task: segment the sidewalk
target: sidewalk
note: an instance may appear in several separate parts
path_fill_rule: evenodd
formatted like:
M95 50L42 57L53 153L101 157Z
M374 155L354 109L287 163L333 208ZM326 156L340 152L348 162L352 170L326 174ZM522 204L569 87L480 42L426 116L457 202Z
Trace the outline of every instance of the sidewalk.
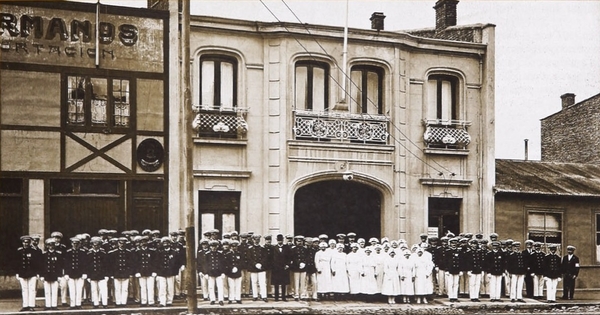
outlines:
M512 303L506 299L502 302L491 302L484 298L480 303L472 302L466 298L457 303L452 303L445 299L439 298L427 304L399 304L389 305L385 303L370 303L355 301L335 301L307 302L301 301L275 302L271 300L267 302L244 299L242 304L211 305L206 301L198 301L198 313L225 314L328 314L440 314L454 314L477 313L491 311L500 312L504 311L525 310L529 312L548 310L562 307L571 308L575 306L581 307L598 305L598 300L570 300L566 301L560 300L554 304L550 304L531 299L525 299L526 303ZM32 314L36 313L49 314L77 314L144 315L149 314L179 315L187 310L186 300L175 300L173 306L167 307L141 307L137 305L133 305L126 308L117 308L113 305L106 309L93 309L90 304L84 304L82 310L70 310L66 307L59 306L57 311L44 311L44 298L38 298L36 312L20 312L21 306L21 299L0 299L0 314Z

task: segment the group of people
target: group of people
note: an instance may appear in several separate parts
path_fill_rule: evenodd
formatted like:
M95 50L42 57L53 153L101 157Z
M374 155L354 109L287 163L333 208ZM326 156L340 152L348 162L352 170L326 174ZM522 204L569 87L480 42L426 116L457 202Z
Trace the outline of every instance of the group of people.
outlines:
M205 232L199 242L196 258L198 278L204 300L211 304L242 303L243 296L267 302L271 296L277 301L297 300L356 299L370 302L387 300L388 304L403 303L426 303L433 297L447 296L451 302L458 302L459 295L466 295L474 302L479 302L479 296L489 296L491 302L499 302L504 295L510 296L511 302L524 302L522 292L525 285L526 297L542 299L546 287L546 300L554 303L558 281L563 280L563 298L572 300L579 269L579 259L574 254L575 246L567 245L567 254L561 258L557 253L557 244L546 244L548 253L542 252L543 243L526 240L522 250L520 241L499 240L497 233L491 233L488 241L482 234L462 233L457 236L451 233L439 238L421 234L420 242L411 246L404 240L360 238L354 233L309 237L279 234L262 236L251 232L238 233L234 231L221 234L215 229ZM143 306L169 306L181 293L181 279L186 261L185 232L180 230L161 237L159 231L123 231L119 237L114 230L101 229L95 237L83 233L70 239L70 248L63 244L61 232L54 232L44 242L44 250L39 247L39 236L21 236L23 246L18 250L21 264L16 275L22 286L23 311L33 311L38 279L44 284L46 309L57 309L59 291L64 306L69 291L70 309L80 309L84 296L90 296L94 308L107 307L109 295L117 306L126 306L130 295Z
M126 306L130 295L134 295L142 307L154 305L156 299L159 306L167 306L173 303L176 288L180 288L176 283L185 265L185 243L183 231L170 232L170 236L161 237L159 231L144 230L141 234L137 231L123 231L119 237L115 230L100 229L97 236L92 237L86 233L71 237L69 247L62 243L62 232L52 232L50 237L45 239L43 249L39 246L40 235L26 235L21 237L22 246L18 250L18 264L16 277L21 284L22 298L22 311L34 311L38 280L43 283L45 299L45 310L57 310L59 291L63 307L69 305L69 309L82 309L82 302L86 296L90 298L94 308L107 308L109 296L116 306L121 307ZM69 301L67 305L67 290Z

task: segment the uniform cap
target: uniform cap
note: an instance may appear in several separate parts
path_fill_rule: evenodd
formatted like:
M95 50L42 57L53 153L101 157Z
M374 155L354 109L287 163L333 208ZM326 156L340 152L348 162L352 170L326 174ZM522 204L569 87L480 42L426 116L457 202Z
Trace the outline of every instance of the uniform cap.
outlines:
M477 244L480 242L476 239L472 239L468 241L470 242L468 243L473 244Z
M336 249L338 249L342 248L343 249L344 248L344 244L340 243L338 244L336 244Z
M453 237L449 239L449 242L453 243L458 242L458 238L454 237Z
M98 235L102 236L103 235L108 234L108 230L104 229L99 229L98 231Z
M332 245L330 244L336 244L337 243L336 240L332 239L328 241L328 244Z
M420 236L420 238L427 238L427 234L423 233L421 233Z
M542 245L542 243L540 242L534 242L534 246L537 247L541 247Z
M72 237L71 236L70 241L74 243L77 242L81 242L80 238L75 236L76 237Z
M230 243L231 246L237 246L241 243L237 240L232 240Z
M305 237L305 242L310 243L312 243L312 237Z
M56 244L55 240L51 238L47 238L45 241L45 244L50 244L54 245Z
M494 232L490 234L490 237L496 237L496 239L499 235L496 233Z
M359 248L359 245L357 243L353 243L349 246L352 248Z
M575 246L569 245L567 246L567 250L574 250L577 248Z
M549 244L548 246L549 248L553 248L556 249L558 247L557 244Z
M62 238L63 236L64 235L60 232L56 231L51 233L51 237L55 237Z
M225 233L222 235L223 239L227 239L231 238L231 234L229 233Z
M460 242L463 243L468 243L469 239L465 237L464 237L460 239Z
M172 242L170 238L166 236L165 236L161 238L161 242L163 243L167 242L165 243L170 243Z
M285 237L287 239L293 239L293 235L290 234L286 234Z
M144 236L137 235L133 237L133 241L135 242L139 242L143 240Z
M174 236L178 236L178 232L176 231L171 231L169 234L169 235Z
M389 240L387 237L383 237L381 240L381 243L385 243L390 241Z
M328 239L328 236L325 234L321 234L320 236L319 234L319 239Z
M378 243L378 239L374 237L373 237L369 239L369 243L374 243L372 242Z
M221 241L221 244L224 245L230 245L230 241L226 239L225 239Z
M231 234L229 235L234 236L239 236L239 233L237 231L233 231L229 233Z
M210 242L209 240L209 246L218 246L219 244L219 242L215 240L211 240Z
M29 235L23 235L25 236L21 236L20 239L22 241L27 240L31 241L32 239L33 238Z
M102 243L102 238L98 237L99 236L95 236L91 238L90 243L94 244L101 243Z
M241 238L247 238L248 237L248 233L244 233L246 232L242 233L239 235Z
M362 244L366 243L366 240L363 238L359 238L357 241L357 243L361 244L362 242Z
M253 234L252 237L254 239L260 239L262 236L259 234Z
M186 230L180 229L176 232L178 232L178 235L185 235L186 232L184 231Z
M152 229L151 234L157 235L160 235L160 231L158 230L153 230Z
M529 239L527 239L526 241L525 239L525 244L534 244L534 241Z
M263 238L266 240L272 240L272 236L271 235L267 235Z
M152 231L149 229L145 229L142 231L142 235L148 235L152 234Z
M449 239L449 237L445 236L441 237L440 239L442 242L450 240Z
M140 234L138 230L131 230L130 233L131 236L138 236Z
M356 233L352 232L350 232L346 235L349 237L356 237Z
M120 242L126 242L129 240L125 237L119 237L118 240Z
M209 243L208 239L203 238L203 239L200 240L200 244L208 244Z
M207 231L202 234L205 236L211 236L212 233L209 231Z
M482 239L483 238L483 234L481 233L477 233L475 236L476 239Z
M130 231L124 230L126 231L122 231L121 234L122 235L126 236L131 235Z
M301 235L298 235L294 237L294 239L299 240L304 240L305 238L305 237Z
M494 246L499 246L500 244L500 242L496 241L491 242L491 245Z
M436 236L433 236L428 238L430 241L437 241L440 239Z
M518 241L515 241L511 244L514 246L519 246L522 244Z
M339 233L335 236L338 238L345 238L346 236L346 235L342 233Z

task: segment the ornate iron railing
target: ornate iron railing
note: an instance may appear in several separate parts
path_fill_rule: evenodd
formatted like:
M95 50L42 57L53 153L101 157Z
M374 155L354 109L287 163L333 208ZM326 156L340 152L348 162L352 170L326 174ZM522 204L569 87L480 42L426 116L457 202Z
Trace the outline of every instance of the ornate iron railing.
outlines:
M201 105L193 108L197 113L192 126L198 131L198 136L202 138L220 138L241 139L245 139L248 129L248 125L245 119L247 114L247 109L238 107L220 107Z
M364 143L387 144L389 136L389 118L383 115L355 114L332 112L318 112L295 110L293 131L296 139L328 141L334 140Z
M453 120L449 121L433 120L425 120L424 123L425 127L424 140L428 148L460 149L466 149L471 140L471 137L466 128L472 124L466 121Z

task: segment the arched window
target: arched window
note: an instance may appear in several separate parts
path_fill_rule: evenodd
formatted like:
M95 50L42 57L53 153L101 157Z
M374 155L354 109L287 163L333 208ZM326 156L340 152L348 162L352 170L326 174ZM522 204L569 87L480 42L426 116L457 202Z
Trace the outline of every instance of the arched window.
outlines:
M349 85L350 109L350 113L377 114L383 114L383 86L384 70L378 67L362 65L353 66L351 70L351 81Z
M300 61L296 63L295 70L295 103L296 109L314 111L327 111L329 107L328 105L329 91L329 67L326 63L310 61Z
M442 122L449 122L452 120L459 120L458 101L458 78L454 76L442 74L437 74L429 76L427 85L429 105L428 113L428 119L435 119Z
M219 107L227 107L232 108L237 106L237 60L231 57L219 55L204 55L200 57L200 96L200 104L204 106Z

